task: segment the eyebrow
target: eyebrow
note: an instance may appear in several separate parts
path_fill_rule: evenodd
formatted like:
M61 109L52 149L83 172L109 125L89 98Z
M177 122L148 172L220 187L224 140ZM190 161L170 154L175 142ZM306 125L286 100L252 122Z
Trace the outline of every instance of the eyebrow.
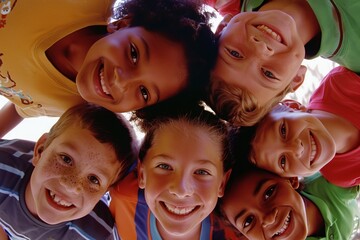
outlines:
M243 216L245 212L245 209L242 210L236 215L234 219L234 223L236 224L236 223L241 216L242 218L242 214Z
M149 49L150 49L148 44L144 38L142 37L140 37L140 39L144 46L145 50L145 57L146 61L149 61L150 57L150 53Z
M270 180L268 179L262 179L262 180L258 182L256 186L252 195L255 196L257 195L264 184L268 181Z
M156 95L156 99L155 103L158 103L160 99L160 93L159 89L155 84L153 88L154 90Z

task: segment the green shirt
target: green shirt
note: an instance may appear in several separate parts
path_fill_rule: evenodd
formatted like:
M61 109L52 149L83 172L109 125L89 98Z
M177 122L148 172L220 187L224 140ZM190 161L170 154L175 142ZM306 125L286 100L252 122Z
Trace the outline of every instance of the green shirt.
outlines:
M301 193L302 195L310 200L317 206L321 213L325 224L325 230L326 236L316 237L309 236L305 239L309 240L319 239L340 240L350 239L351 236L355 227L358 227L359 219L359 211L356 199L359 193L360 188L358 186L347 188L338 187L328 182L321 174L317 173L310 177L304 179L305 188Z
M306 58L311 59L320 56L328 59L348 68L353 71L359 73L360 71L359 57L360 53L360 18L358 14L360 11L360 0L307 0L316 16L320 26L321 32L321 41L319 49L313 49L310 43L306 45ZM256 11L266 0L241 0L242 4L241 11L243 12Z

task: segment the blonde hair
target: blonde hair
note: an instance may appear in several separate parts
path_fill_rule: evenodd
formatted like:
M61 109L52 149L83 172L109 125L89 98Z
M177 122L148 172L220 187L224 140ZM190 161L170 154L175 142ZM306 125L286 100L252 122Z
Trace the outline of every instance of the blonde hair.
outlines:
M213 78L211 82L210 89L209 104L212 109L222 118L228 121L233 125L238 127L243 126L252 126L258 122L278 103L285 97L285 95L291 91L291 87L290 84L282 91L263 106L259 106L255 97L250 92L245 89L239 87L232 84L227 83L221 79L217 78Z

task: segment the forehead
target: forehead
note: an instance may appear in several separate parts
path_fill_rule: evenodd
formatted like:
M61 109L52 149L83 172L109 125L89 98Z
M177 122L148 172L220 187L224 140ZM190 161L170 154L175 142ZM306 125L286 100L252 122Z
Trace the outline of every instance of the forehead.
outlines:
M86 162L94 162L91 164L98 165L113 165L117 164L118 160L114 149L112 145L108 143L102 143L94 137L93 133L89 129L81 128L79 125L73 124L65 129L56 137L52 141L49 146L56 151L61 151L66 152Z
M264 185L270 182L274 184L286 181L284 179L274 174L261 170L252 170L248 173L244 174L236 179L232 182L231 187L225 194L224 199L224 208L230 210L230 214L233 210L245 207L250 207L256 203L256 199L263 193L260 191Z
M163 125L155 131L152 147L149 150L150 155L164 153L175 158L184 159L199 159L208 160L215 163L222 164L222 146L220 142L220 138L217 137L206 127L190 123L185 120L177 120Z

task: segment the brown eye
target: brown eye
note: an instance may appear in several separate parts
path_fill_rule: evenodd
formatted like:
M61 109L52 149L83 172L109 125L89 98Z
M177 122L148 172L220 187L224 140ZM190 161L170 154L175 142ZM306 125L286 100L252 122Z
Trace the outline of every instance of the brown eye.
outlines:
M138 51L136 47L132 42L130 45L130 57L133 64L137 64L138 60Z
M149 91L144 86L140 86L140 91L142 95L145 102L148 102L149 96Z
M272 196L276 188L276 186L274 185L272 186L271 186L266 190L264 195L264 199L267 200Z
M89 181L94 184L99 185L100 183L99 179L95 176L93 175L92 175L88 177Z
M60 155L60 157L65 164L70 165L72 164L72 159L68 156L64 155Z
M283 154L280 158L279 163L281 169L284 170L285 170L286 162L286 158Z
M254 216L251 215L251 216L246 217L245 222L244 220L243 228L245 228L251 225L254 219Z

